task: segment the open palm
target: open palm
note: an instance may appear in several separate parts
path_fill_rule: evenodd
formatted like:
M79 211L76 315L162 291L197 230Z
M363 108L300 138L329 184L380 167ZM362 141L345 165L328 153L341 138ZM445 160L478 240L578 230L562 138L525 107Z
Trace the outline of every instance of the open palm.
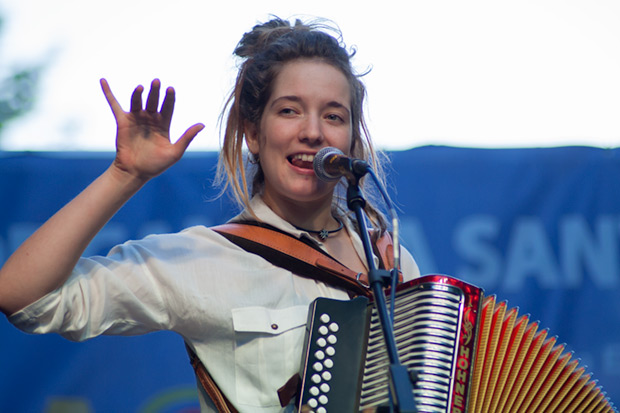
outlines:
M125 112L114 96L106 80L101 78L101 85L105 96L111 108L117 123L116 152L115 166L122 171L130 174L140 179L147 180L160 174L180 159L195 136L205 127L201 124L196 124L187 129L183 135L175 142L170 142L170 127L175 101L175 92L173 88L167 88L160 111L158 111L161 84L158 78L152 81L150 90L144 108L142 100L143 86L137 86L133 93L129 112Z

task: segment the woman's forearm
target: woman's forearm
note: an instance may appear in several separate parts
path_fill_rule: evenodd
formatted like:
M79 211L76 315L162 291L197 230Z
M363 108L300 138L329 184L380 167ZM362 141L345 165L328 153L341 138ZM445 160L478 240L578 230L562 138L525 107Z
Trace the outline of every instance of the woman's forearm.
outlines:
M111 166L75 198L55 214L46 222L18 248L0 269L0 310L9 315L33 302L62 285L66 280L82 254L92 239L118 210L143 186L144 182Z

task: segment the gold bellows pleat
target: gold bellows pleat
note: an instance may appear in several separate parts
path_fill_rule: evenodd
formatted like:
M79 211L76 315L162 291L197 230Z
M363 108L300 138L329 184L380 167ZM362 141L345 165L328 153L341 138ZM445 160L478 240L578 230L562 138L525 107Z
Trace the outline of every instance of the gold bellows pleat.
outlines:
M519 316L517 308L508 309L506 302L497 302L495 296L485 297L480 317L478 345L471 385L468 412L590 412L594 413L614 411L601 389L576 359L572 359L573 354L565 350L565 344L557 344L557 337L548 337L548 329L539 329L539 322L531 322L528 315Z

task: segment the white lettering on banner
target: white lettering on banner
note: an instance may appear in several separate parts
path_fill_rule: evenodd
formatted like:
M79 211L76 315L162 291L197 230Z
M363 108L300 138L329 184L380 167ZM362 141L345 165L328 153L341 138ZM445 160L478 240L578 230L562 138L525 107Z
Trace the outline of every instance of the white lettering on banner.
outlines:
M500 228L500 222L496 217L485 215L472 215L459 223L455 229L453 237L453 243L459 256L467 262L473 265L462 265L457 272L457 277L465 279L474 284L479 285L492 286L497 283L498 277L502 270L502 257L500 251L491 243L496 239L499 234Z
M500 222L497 217L489 215L476 215L465 218L456 226L453 239L456 255L463 261L457 268L457 276L492 289L501 288L507 291L522 291L528 278L532 278L543 288L581 288L587 275L594 286L600 289L618 288L620 281L619 221L617 217L603 216L597 217L591 227L582 215L570 215L559 220L557 256L541 218L523 217L515 219L508 235L508 243L502 256L502 247L498 245Z
M587 268L594 282L603 288L617 288L620 281L618 276L620 272L618 254L618 238L619 222L616 218L609 216L601 216L595 223L595 233L593 234L583 216L576 215L568 217L561 222L560 229L560 236L563 241L560 245L560 256L566 285L571 288L578 288L583 282L583 270Z
M507 247L505 269L503 280L503 289L510 292L521 291L528 277L534 277L542 288L552 289L563 284L557 262L549 240L542 223L539 219L527 217L516 221Z

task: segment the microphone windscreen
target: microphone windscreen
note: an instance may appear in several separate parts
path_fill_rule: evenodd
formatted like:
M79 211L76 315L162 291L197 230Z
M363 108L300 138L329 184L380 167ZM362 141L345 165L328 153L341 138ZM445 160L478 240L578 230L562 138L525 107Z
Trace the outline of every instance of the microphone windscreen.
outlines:
M313 167L314 171L318 178L324 181L328 182L335 181L340 179L342 175L329 173L326 169L326 163L328 158L334 155L345 155L342 151L336 148L332 147L325 147L318 151L314 158Z

